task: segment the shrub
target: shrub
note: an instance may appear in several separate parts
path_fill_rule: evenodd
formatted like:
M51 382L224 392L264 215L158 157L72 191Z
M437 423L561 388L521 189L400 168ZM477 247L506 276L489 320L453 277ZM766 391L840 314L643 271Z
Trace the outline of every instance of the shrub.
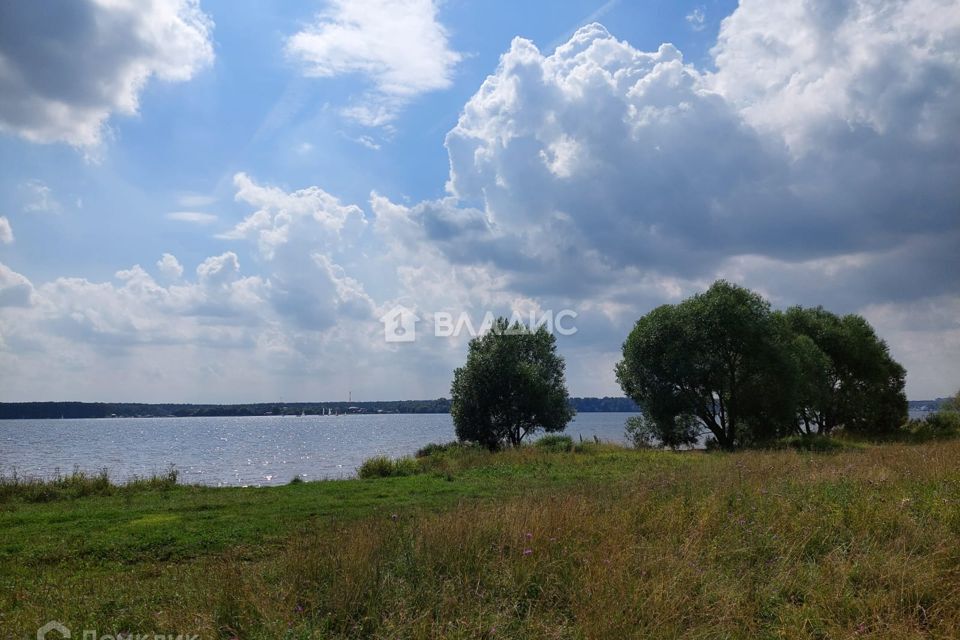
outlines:
M454 451L463 447L462 443L455 441L445 443L431 443L426 445L418 450L415 455L416 458L422 458L445 454Z
M853 448L851 445L825 435L811 434L804 434L783 438L775 442L773 448L778 449L793 449L801 451L807 451L824 453L837 452Z
M364 461L357 471L358 477L362 479L406 476L413 475L420 472L421 468L416 459L408 457L393 460L386 456L377 456Z
M469 443L457 441L441 444L432 443L423 447L416 452L415 457L422 460L430 459L451 458L458 458L478 453L488 452L486 448L476 443Z
M415 458L408 457L404 457L394 461L395 476L405 476L414 475L420 472L421 468L418 462Z
M910 419L901 429L904 439L915 442L923 442L931 440L951 438L960 436L960 412L946 410L942 410L920 419Z
M477 443L470 443L455 441L449 443L439 444L428 444L417 451L415 461L419 465L418 473L433 473L450 480L456 473L485 463L494 454L485 447Z
M542 449L553 452L569 452L573 450L574 444L572 438L567 435L546 435L535 442L535 446Z
M367 478L388 477L394 475L393 471L394 469L393 461L388 456L376 456L365 460L358 469L357 474L359 478Z
M960 433L960 412L952 411L945 411L941 410L931 415L924 421L927 428L932 433L942 436L953 436Z

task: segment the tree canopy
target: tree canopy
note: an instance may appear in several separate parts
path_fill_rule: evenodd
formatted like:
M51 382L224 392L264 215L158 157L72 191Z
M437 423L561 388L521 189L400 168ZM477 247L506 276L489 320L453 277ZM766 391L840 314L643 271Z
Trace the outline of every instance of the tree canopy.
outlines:
M516 446L526 437L540 430L551 432L562 431L573 416L565 383L565 363L556 351L556 339L544 326L531 330L518 323L511 325L505 318L498 318L488 332L470 341L466 364L455 371L451 391L451 412L457 436L462 441L475 442L492 449L508 444Z
M907 418L907 402L904 390L906 371L891 357L887 345L877 337L873 329L865 319L857 315L838 316L820 307L810 308L792 307L783 314L791 330L808 338L823 354L814 370L803 372L806 386L815 388L812 393L804 394L798 407L798 420L807 433L814 425L818 432L829 434L836 426L857 433L889 433L899 428Z
M904 369L890 357L889 351L863 317L852 315L840 317L821 309L793 308L784 313L773 311L768 302L754 292L721 280L704 292L674 305L662 305L639 319L623 345L623 360L616 365L616 375L625 393L644 409L644 422L632 425L633 432L671 447L688 443L701 432L709 433L717 445L725 449L754 444L795 433L828 433L836 427L864 433L886 432L905 422Z

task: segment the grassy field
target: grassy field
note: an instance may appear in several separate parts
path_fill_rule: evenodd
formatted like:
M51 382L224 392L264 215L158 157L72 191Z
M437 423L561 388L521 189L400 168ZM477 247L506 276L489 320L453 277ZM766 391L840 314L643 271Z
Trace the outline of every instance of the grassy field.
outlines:
M181 487L161 480L120 488L107 484L39 493L28 488L0 491L0 638L31 638L47 620L60 620L79 638L84 629L106 634L196 634L201 638L459 637L466 638L960 638L960 441L923 445L881 445L833 453L766 452L677 454L592 445L573 452L553 452L533 447L493 455L472 451L429 459L425 472L401 477L307 483L262 489Z

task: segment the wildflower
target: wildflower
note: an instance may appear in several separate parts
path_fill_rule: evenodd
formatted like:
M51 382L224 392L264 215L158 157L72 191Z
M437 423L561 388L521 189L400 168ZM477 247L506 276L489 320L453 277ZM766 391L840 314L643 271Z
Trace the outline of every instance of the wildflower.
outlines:
M531 540L533 536L532 532L526 532L525 535L526 540Z
M523 553L523 556L528 556L532 555L533 551L531 548L525 548L522 553Z
M391 520L395 522L397 522L399 518L398 514L395 513L391 515Z

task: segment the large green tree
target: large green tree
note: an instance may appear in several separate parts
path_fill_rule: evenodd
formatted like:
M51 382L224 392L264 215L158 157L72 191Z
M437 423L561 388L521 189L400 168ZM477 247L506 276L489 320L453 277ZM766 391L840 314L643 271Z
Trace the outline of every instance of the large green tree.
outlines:
M640 405L653 426L660 429L658 438L665 443L688 437L691 416L696 418L722 448L728 449L775 437L792 428L796 390L796 367L789 344L792 338L784 325L771 311L769 304L755 293L724 281L718 281L705 292L677 304L658 307L639 320L623 345L623 360L616 365L617 378L626 394Z
M904 391L906 370L893 359L885 342L878 337L869 323L860 315L839 316L820 307L810 308L792 307L783 314L788 327L798 335L808 338L824 356L813 367L804 371L803 380L805 392L798 403L798 420L808 430L814 427L820 433L828 434L838 427L854 432L869 434L882 434L894 431L907 421L908 407Z
M505 444L518 445L528 436L540 430L551 432L562 431L574 414L566 389L563 358L557 354L555 336L542 326L532 331L519 323L511 325L505 318L498 318L485 334L471 340L466 364L455 371L451 391L451 413L459 440L479 443L493 450Z

